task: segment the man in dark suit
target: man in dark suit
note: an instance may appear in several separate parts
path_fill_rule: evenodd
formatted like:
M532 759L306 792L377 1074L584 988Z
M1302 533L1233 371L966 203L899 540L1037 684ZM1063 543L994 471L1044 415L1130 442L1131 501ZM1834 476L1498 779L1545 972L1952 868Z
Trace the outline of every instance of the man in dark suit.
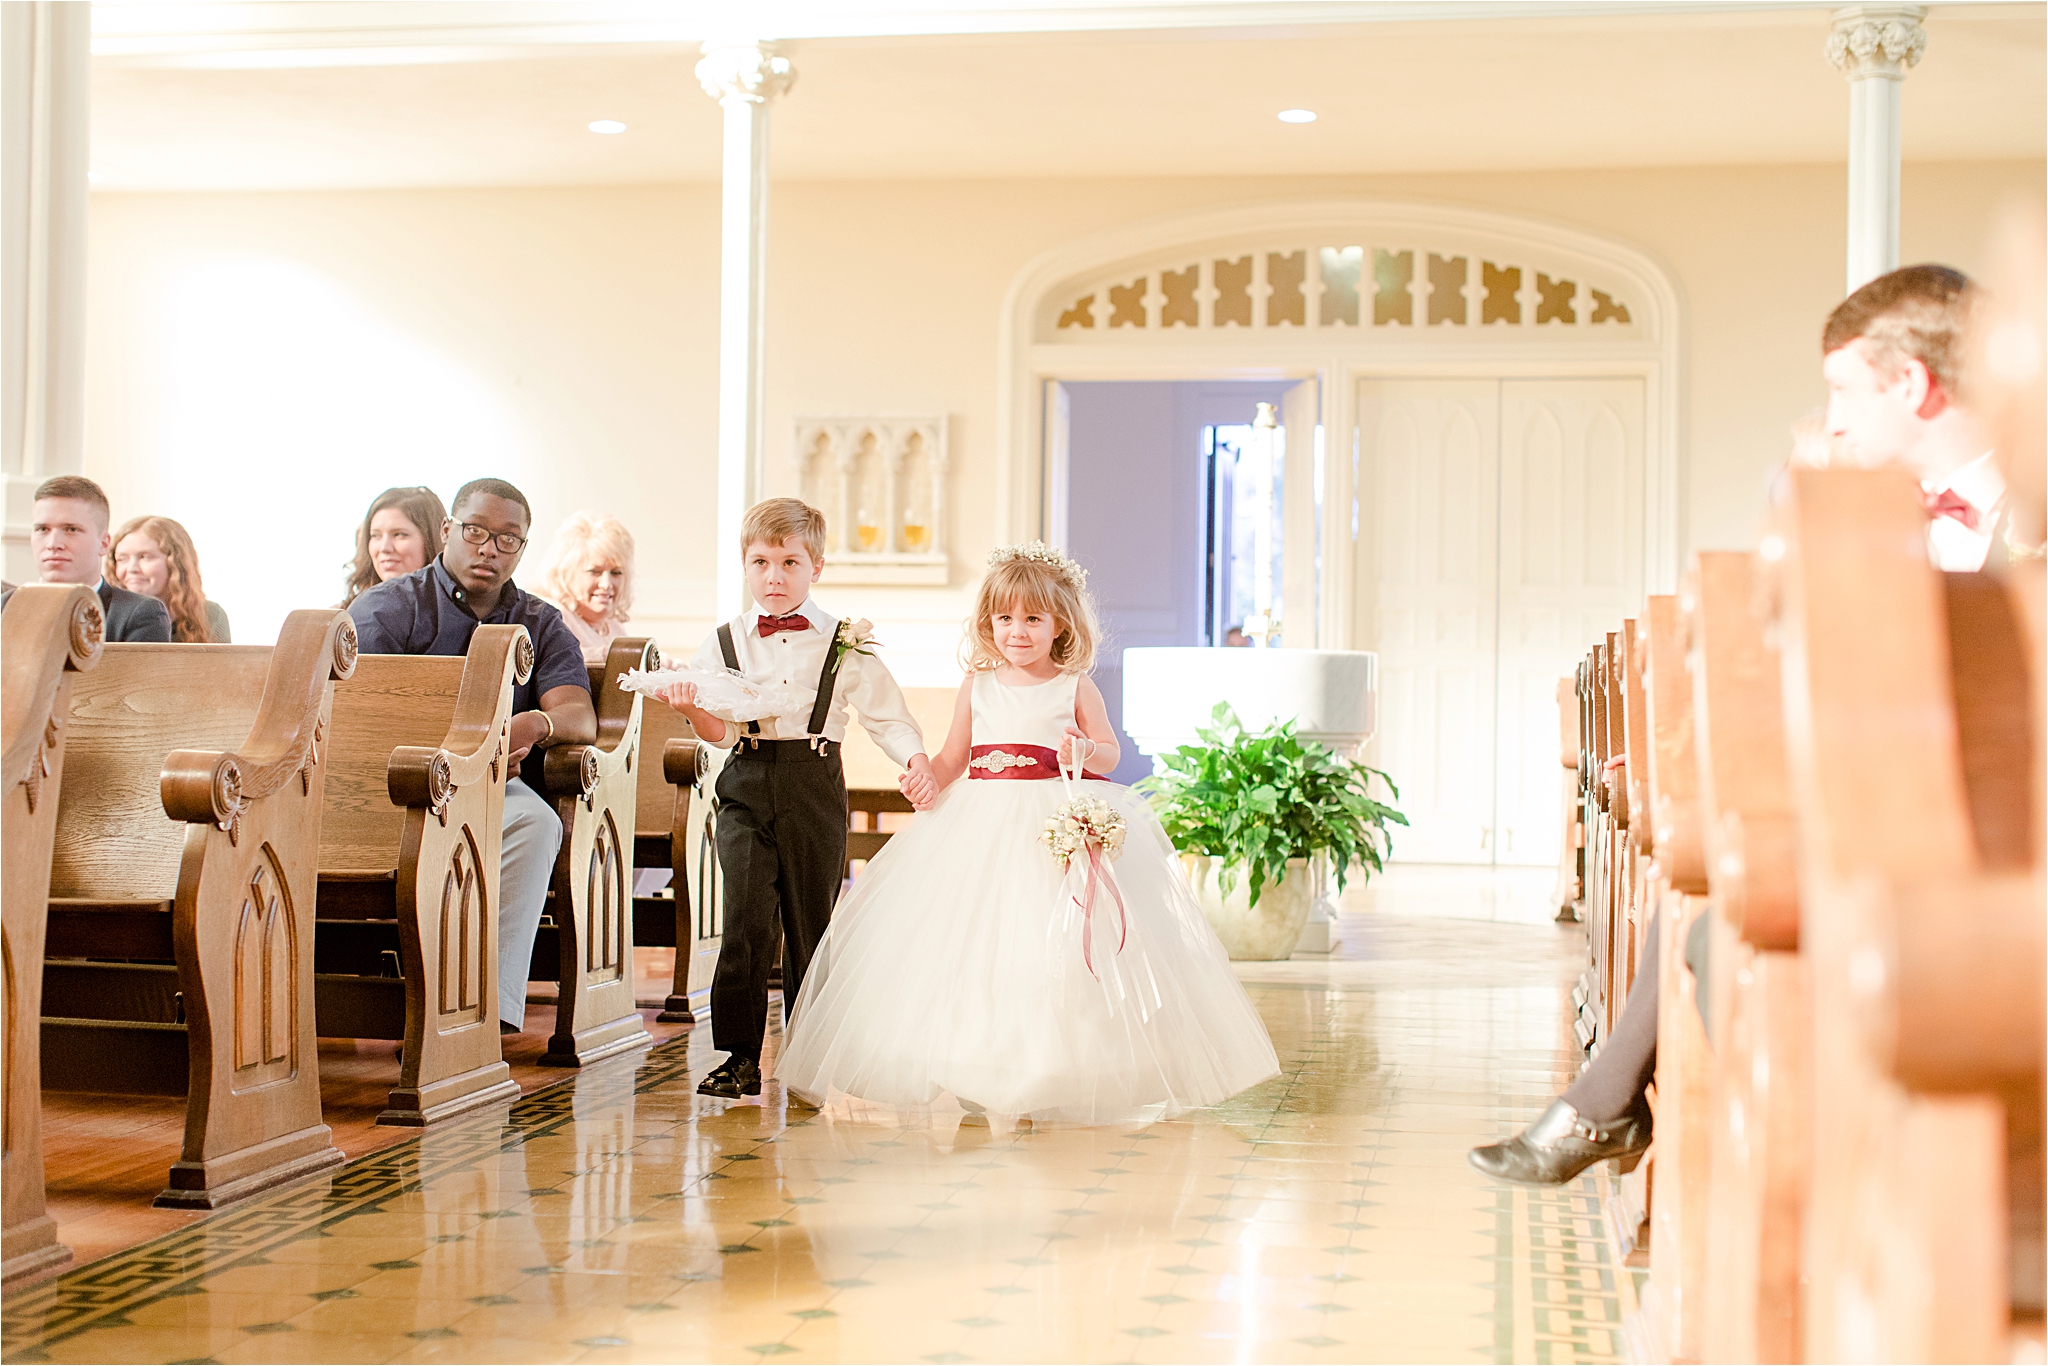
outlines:
M44 583L95 586L105 613L105 639L109 642L171 642L172 624L167 608L158 600L117 587L104 579L102 567L111 541L111 511L108 499L98 484L81 476L63 475L46 480L36 489L30 543Z

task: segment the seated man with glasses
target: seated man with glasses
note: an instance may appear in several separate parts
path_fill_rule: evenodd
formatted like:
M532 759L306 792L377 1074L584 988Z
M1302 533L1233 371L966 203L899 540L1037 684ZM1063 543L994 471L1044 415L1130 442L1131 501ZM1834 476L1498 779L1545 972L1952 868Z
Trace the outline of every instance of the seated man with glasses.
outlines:
M536 652L530 680L515 689L508 744L518 772L506 783L500 887L498 1005L502 1033L523 1030L529 963L564 828L543 793L541 750L556 743L591 743L597 738L597 724L581 648L554 605L519 589L511 578L525 548L532 518L526 496L506 481L485 478L460 487L442 527L445 544L441 555L419 570L387 580L359 594L349 606L361 653L463 656L480 624L514 624L526 627Z

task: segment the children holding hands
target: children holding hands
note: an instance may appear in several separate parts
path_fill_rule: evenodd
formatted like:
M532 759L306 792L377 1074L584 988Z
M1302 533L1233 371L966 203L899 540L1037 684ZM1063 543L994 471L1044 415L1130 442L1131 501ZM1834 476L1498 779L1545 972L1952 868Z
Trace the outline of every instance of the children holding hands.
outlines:
M725 932L711 995L714 1041L729 1056L697 1089L729 1100L760 1093L767 971L780 924L787 1022L777 1072L791 1100L814 1106L847 1099L918 1112L950 1097L977 1126L990 1114L1097 1124L1144 1120L1216 1103L1278 1073L1276 1053L1147 803L1099 775L1117 765L1120 751L1101 694L1089 677L1101 634L1080 567L1038 542L996 551L968 626L968 666L945 745L932 762L894 680L868 647L864 622L845 628L808 598L822 568L823 516L795 499L775 499L751 509L743 526L747 580L759 609L719 628L692 667L735 670L750 683L802 694L815 680L812 706L741 725L704 711L691 684L673 684L664 695L710 744L738 746L719 778L718 848L725 889ZM834 912L845 852L847 806L837 747L850 705L882 750L906 768L899 785L921 814L891 839Z

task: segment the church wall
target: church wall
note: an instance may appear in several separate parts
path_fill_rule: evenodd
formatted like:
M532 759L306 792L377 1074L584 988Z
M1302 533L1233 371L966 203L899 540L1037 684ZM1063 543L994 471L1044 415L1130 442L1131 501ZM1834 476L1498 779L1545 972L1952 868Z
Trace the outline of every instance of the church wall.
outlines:
M536 501L536 558L556 521L579 506L617 510L640 538L638 623L676 649L695 643L711 609L717 274L716 187L687 186L260 194L96 194L93 199L86 472L108 484L117 519L148 510L184 519L201 544L211 596L227 605L242 640L270 640L285 609L334 600L360 508L388 483L427 482L446 495L464 478L488 472L516 480ZM791 426L796 415L944 412L951 416L951 589L842 588L835 600L876 619L907 682L944 684L971 582L996 533L997 310L1017 271L1042 251L1108 226L1193 208L1325 195L1439 200L1559 220L1639 244L1672 270L1685 303L1682 524L1691 548L1752 541L1766 477L1788 450L1787 424L1821 401L1815 338L1842 285L1844 175L1838 166L1770 166L1358 177L777 184L771 222L768 436L770 491L794 490ZM2037 162L1910 164L1905 173L1904 257L1976 266L1988 217L2004 198L2044 192Z

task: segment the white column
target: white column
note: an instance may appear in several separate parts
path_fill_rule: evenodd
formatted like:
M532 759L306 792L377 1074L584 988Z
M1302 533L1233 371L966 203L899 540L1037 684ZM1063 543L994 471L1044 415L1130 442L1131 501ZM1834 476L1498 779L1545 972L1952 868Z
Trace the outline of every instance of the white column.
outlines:
M768 103L788 90L795 77L790 62L763 43L705 43L696 74L705 91L723 108L719 394L716 517L716 611L720 621L732 617L745 606L740 525L746 508L758 499L762 481L765 416L764 372L765 356L764 317L769 176Z
M37 0L0 5L0 331L0 485L4 485L4 577L11 582L34 581L27 536L34 487L50 475L82 471L84 337L89 149L90 5Z
M1851 291L1899 265L1900 169L1900 96L1906 70L1917 63L1926 47L1927 37L1919 22L1928 12L1921 5L1855 5L1836 11L1825 54L1850 83L1850 129L1848 163L1848 216L1847 289Z

